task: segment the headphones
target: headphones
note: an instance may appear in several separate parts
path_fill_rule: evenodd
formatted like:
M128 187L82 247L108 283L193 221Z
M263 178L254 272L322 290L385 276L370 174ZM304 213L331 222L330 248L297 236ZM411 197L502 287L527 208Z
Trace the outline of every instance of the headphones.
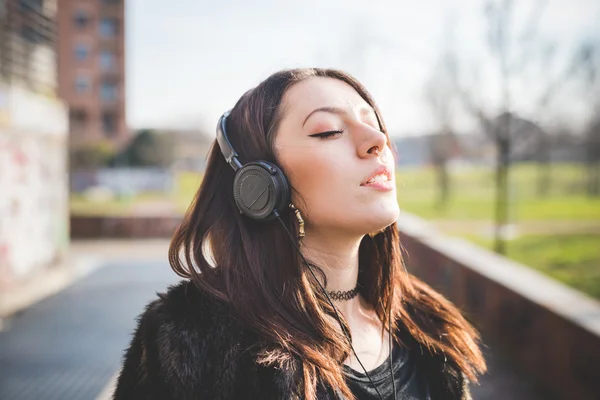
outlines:
M221 151L226 161L236 173L233 184L233 193L235 202L241 214L245 215L253 219L263 221L271 221L286 208L290 200L290 189L287 179L279 167L269 161L259 160L241 164L238 154L231 144L226 133L226 124L230 111L226 111L219 119L216 131L216 138Z

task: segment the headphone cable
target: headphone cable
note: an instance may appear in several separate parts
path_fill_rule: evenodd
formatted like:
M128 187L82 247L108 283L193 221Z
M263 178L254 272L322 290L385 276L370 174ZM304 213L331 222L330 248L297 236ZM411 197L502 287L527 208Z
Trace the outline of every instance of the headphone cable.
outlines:
M282 219L278 211L276 209L272 212L279 221L290 238L293 245L314 278L323 292L334 311L337 319L343 332L346 337L351 348L352 352L381 400L383 400L383 398L377 387L368 373L366 369L358 357L352 343L350 334L347 331L343 324L336 308L326 290L316 276L309 263L304 256L295 242L294 238ZM390 369L392 376L394 391L394 400L396 397L395 380L393 376L393 371L391 357L392 359L392 350L391 346L392 342L391 332L389 332L390 336ZM388 315L391 329L391 311Z

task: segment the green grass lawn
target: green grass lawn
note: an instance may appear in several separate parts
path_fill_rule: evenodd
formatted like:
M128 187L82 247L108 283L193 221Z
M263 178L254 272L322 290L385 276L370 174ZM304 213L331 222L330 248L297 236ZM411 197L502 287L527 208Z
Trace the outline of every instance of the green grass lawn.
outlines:
M507 243L508 257L540 271L568 285L594 297L600 299L600 235L532 235L518 238ZM484 247L492 249L494 242L478 237L466 237Z
M72 215L90 215L99 216L104 215L123 216L130 215L137 206L156 201L175 201L177 196L173 195L169 196L161 193L144 193L139 194L132 198L117 198L95 202L87 199L83 196L78 194L71 194L70 199L70 211Z
M435 171L431 168L402 168L397 171L399 205L405 210L428 219L462 221L493 221L494 176L492 169L478 168L455 170L451 174L452 189L449 203L445 209L436 208L436 196ZM583 190L584 169L575 165L553 165L552 170L552 183L548 195L538 196L536 192L536 167L532 165L518 165L511 168L511 222L558 221L597 221L600 226L600 198L588 198ZM559 235L549 231L547 235L523 236L508 242L508 257L527 265L592 296L600 299L600 235L587 235L579 234ZM168 200L174 203L177 211L183 213L187 209L201 182L201 175L193 173L181 173L177 178L175 190L170 195L146 194L130 199L113 200L101 203L90 203L80 196L71 196L71 211L77 214L102 214L127 215L137 206L148 202ZM470 235L469 239L485 247L492 248L491 241Z
M170 202L174 205L174 209L178 212L183 214L187 209L200 185L202 176L196 173L189 173L186 172L178 174L172 193L140 193L132 197L116 198L100 201L91 201L87 199L82 195L73 193L70 196L70 210L72 215L106 215L121 216L130 215L136 208L145 204L156 202Z
M401 168L397 172L398 197L400 206L407 211L429 219L470 220L491 220L494 212L494 170L479 168L456 171L451 174L451 191L450 200L445 209L436 207L437 191L435 180L435 171L431 168ZM548 195L541 197L536 194L536 167L532 165L519 165L511 168L510 218L515 221L556 220L600 220L600 198L589 198L582 190L584 171L580 166L570 165L554 166L552 170L552 182Z
M176 188L177 196L177 208L183 212L185 212L193 199L200 185L202 178L200 174L194 173L184 172L186 173L180 173L177 180Z

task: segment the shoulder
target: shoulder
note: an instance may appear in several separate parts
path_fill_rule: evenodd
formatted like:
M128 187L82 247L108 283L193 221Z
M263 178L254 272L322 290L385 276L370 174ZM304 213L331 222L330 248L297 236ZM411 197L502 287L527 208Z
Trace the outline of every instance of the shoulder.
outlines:
M152 333L160 349L162 345L167 346L175 341L182 341L200 344L218 338L217 343L209 343L215 345L230 338L231 334L224 336L223 332L241 332L241 323L229 305L224 301L217 298L202 290L192 282L187 280L169 287L165 292L157 293L158 298L148 304L138 319L138 326L143 332Z
M125 355L115 394L113 399L156 399L219 398L228 398L235 382L234 377L241 361L239 356L244 350L244 331L240 323L228 305L205 292L189 281L184 281L158 294L158 298L148 304L139 317L133 337Z
M167 387L163 391L170 394L160 399L181 398L286 398L294 388L295 379L293 372L265 366L258 361L266 345L245 326L229 304L207 293L191 282L184 281L159 294L157 299L147 305L138 322L138 328L132 346L142 348L136 360L141 360L153 382L164 382ZM159 384L149 384L156 394ZM133 371L140 371L136 366Z
M176 284L168 287L165 291L157 293L157 298L148 304L142 316L161 317L170 319L174 322L185 323L192 323L199 320L203 322L208 322L213 320L218 316L222 318L229 316L229 307L226 302L217 298L200 288L192 282L188 280L184 280Z

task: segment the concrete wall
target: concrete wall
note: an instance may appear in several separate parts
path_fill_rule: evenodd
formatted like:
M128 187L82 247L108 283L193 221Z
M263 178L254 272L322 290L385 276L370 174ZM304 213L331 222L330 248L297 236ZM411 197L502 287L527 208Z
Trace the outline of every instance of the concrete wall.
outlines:
M402 243L406 251L407 266L410 271L447 296L464 311L466 315L482 332L493 352L508 357L517 371L531 378L548 391L549 398L566 399L600 399L600 302L586 296L527 267L498 256L463 240L445 237L433 230L421 220L409 215L404 215L397 221Z
M11 287L34 274L37 270L56 264L65 254L69 242L68 221L67 129L67 112L62 102L52 98L36 94L0 83L0 289Z

